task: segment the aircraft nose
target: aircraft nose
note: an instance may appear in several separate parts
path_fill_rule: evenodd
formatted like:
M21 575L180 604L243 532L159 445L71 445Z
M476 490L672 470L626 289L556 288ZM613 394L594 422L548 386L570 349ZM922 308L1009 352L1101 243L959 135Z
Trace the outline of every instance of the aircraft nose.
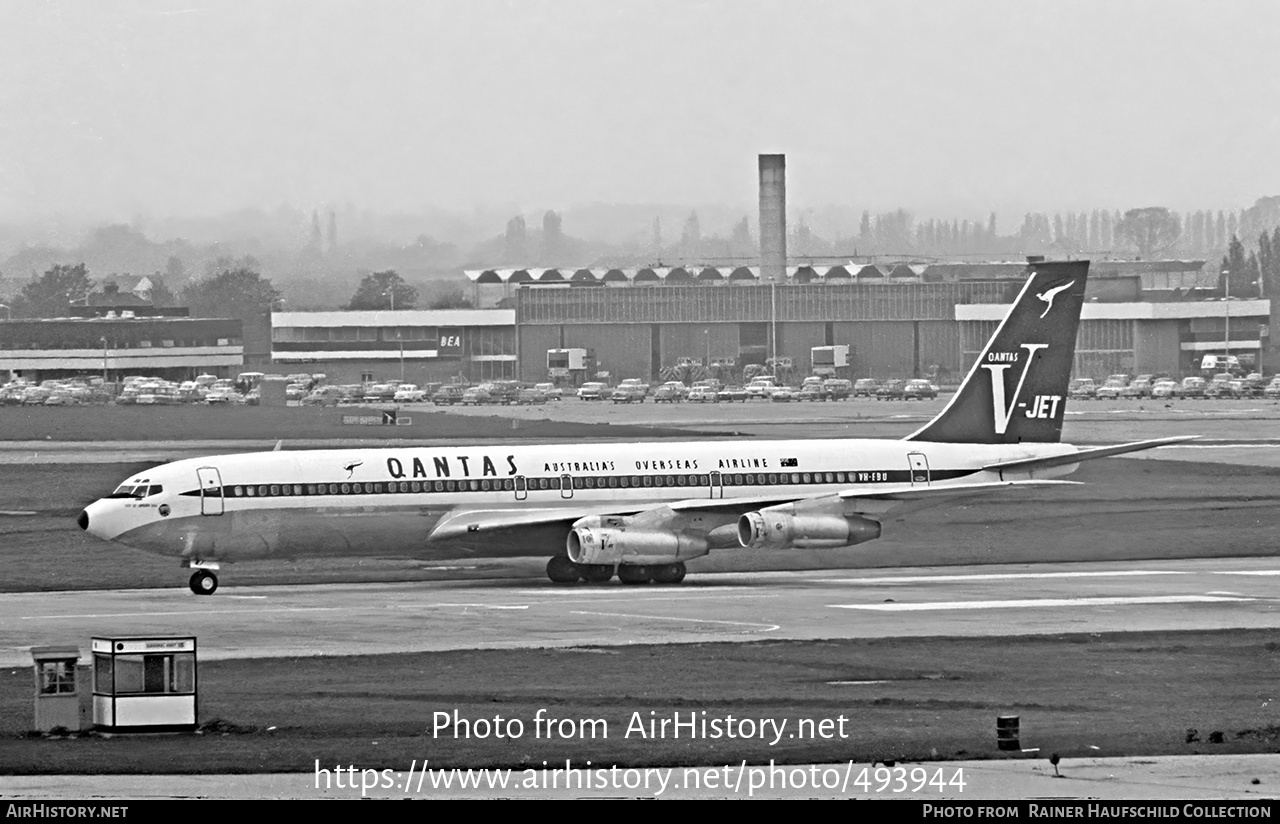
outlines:
M88 531L90 519L87 510L83 510L80 514L76 522L82 530Z

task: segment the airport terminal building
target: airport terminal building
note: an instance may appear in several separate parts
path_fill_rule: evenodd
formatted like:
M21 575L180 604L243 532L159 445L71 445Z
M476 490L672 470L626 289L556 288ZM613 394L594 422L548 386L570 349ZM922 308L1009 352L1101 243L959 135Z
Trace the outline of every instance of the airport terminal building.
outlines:
M36 381L100 374L107 381L119 380L130 375L144 375L184 381L205 373L231 378L244 369L244 351L240 319L194 319L180 315L146 314L142 308L87 318L25 319L0 322L0 375Z
M322 373L330 384L365 383L395 379L419 385L434 382L446 382L459 375L471 382L517 378L517 357L515 311L507 309L480 310L407 310L385 311L275 312L271 319L271 364L275 371Z

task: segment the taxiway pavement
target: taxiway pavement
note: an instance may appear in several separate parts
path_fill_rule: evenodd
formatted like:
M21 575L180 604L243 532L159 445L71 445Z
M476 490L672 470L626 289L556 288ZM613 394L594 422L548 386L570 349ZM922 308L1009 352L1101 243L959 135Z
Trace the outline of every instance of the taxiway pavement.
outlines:
M75 643L86 649L92 636L197 635L202 659L375 654L418 651L796 639L1009 635L1280 627L1280 558L1227 559L690 575L680 586L579 585L567 587L531 580L247 587L225 586L212 596L195 596L184 588L0 594L0 666L30 666L30 646Z

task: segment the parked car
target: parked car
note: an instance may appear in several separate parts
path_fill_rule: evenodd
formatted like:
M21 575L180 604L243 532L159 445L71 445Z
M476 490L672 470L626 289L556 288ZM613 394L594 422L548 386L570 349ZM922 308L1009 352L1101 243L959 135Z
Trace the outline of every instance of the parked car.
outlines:
M914 379L907 382L903 388L902 393L903 400L917 400L932 399L937 397L938 392L937 388L927 380L923 379Z
M301 403L305 405L330 406L336 406L344 396L341 386L320 386L315 389L303 397Z
M661 385L672 390L680 400L684 400L687 396L689 392L689 388L683 383L679 381L669 381Z
M825 401L828 397L821 383L805 383L800 387L799 391L795 393L797 401Z
M477 406L487 404L491 402L491 396L487 388L480 386L466 388L458 402L461 405Z
M1129 383L1120 393L1120 398L1135 399L1139 399L1151 397L1152 389L1154 385L1153 380L1140 376Z
M430 398L431 402L437 405L454 405L460 403L466 391L466 387L455 384L447 384L442 386L433 393Z
M770 393L769 398L772 402L784 402L799 401L801 398L801 393L791 387L783 386L775 389Z
M1269 399L1280 399L1280 375L1276 375L1263 390L1262 396Z
M823 388L827 397L832 400L844 400L850 398L853 394L853 383L845 379L828 379L823 382Z
M552 383L537 383L533 388L543 393L548 401L557 401L562 399L563 395L561 388Z
M577 396L580 400L587 401L608 399L611 395L611 391L603 382L587 382L581 385L577 392Z
M1151 395L1152 399L1173 399L1181 396L1182 392L1182 387L1178 382L1166 379L1158 381L1153 385Z
M647 387L635 383L629 384L625 382L614 389L609 399L614 403L629 403L636 402L643 403L645 399Z
M876 396L880 384L877 380L869 378L863 378L854 382L852 392L852 398L865 397L872 398Z
M425 401L427 397L427 393L416 385L410 384L403 384L397 388L393 398L394 401L400 403L412 403Z
M547 395L535 387L536 388L523 388L518 391L516 401L517 405L538 405L547 403L548 399Z
M684 399L681 394L673 387L668 384L664 384L656 388L653 395L653 399L655 403L676 403L680 402Z
M1103 385L1097 388L1094 396L1098 399L1116 399L1122 397L1124 391L1127 387L1127 383L1112 377L1107 380Z
M1072 399L1091 399L1096 398L1097 386L1093 380L1089 378L1079 378L1071 381L1068 388L1068 397Z
M629 390L635 388L640 389L643 395L647 395L650 388L649 384L639 379L632 378L622 380L617 388L627 387Z
M718 393L715 389L709 386L704 386L694 385L690 390L686 400L692 403L715 403L719 401Z
M731 385L723 388L717 393L718 399L722 402L745 402L752 397L747 387Z
M1218 373L1205 387L1205 397L1210 398L1235 398L1244 396L1244 385L1242 380L1234 378L1230 373Z
M1205 399L1206 395L1207 382L1203 378L1197 377L1188 377L1183 379L1181 396L1188 398Z
M778 388L775 379L771 376L762 376L754 379L744 388L750 398L759 399L769 398L774 390Z
M898 379L891 379L883 382L876 389L875 396L877 400L902 400L904 393L905 385L903 381Z

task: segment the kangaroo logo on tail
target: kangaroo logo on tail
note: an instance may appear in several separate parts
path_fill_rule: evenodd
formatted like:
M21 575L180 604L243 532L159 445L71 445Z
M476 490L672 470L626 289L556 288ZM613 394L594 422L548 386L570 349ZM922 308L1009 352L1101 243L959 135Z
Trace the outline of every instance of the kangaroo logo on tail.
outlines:
M1037 298L1046 303L1046 308L1039 318L1043 319L1051 310L1053 306L1053 302L1057 294L1067 289L1075 283L1074 280L1064 284L1037 294Z

